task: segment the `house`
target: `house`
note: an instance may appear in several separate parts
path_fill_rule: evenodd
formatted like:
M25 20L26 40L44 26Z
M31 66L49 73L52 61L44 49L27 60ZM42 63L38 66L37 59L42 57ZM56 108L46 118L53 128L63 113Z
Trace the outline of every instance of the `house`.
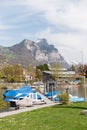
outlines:
M50 71L43 71L43 81L45 82L49 80L51 80L53 75L55 76L56 75L58 79L66 79L70 78L75 77L75 71L69 71L66 69L60 69L62 70Z

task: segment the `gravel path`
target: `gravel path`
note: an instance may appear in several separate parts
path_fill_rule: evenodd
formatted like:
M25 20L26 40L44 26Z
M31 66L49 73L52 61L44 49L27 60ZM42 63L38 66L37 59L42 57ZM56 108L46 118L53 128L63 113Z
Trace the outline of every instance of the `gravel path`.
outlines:
M11 115L20 113L30 111L37 109L46 107L51 106L58 104L60 103L56 103L52 102L50 103L49 103L41 105L36 105L32 107L29 107L21 108L17 110L13 110L6 112L1 112L0 114L0 118L7 116L10 116Z

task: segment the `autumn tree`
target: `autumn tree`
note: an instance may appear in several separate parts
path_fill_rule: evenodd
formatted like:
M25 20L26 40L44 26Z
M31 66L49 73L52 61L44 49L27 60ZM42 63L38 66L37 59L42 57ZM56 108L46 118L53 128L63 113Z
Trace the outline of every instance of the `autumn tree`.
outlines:
M13 65L8 65L4 67L3 67L2 71L3 73L3 77L4 77L6 82L19 82L23 80L24 79L23 74L23 69L20 65L16 64L15 65L11 66Z
M33 82L35 80L35 76L36 76L35 72L35 68L33 66L29 65L27 68L27 70L29 74L32 78Z
M43 74L42 76L42 71L40 69L36 69L36 80L42 80Z
M43 76L43 71L45 71L49 70L49 68L47 64L43 64L43 65L36 66L36 79L41 80L42 80Z
M13 65L13 75L14 81L19 82L23 80L24 79L23 74L23 70L22 66L21 66L17 64Z
M55 81L56 81L60 78L58 77L61 77L62 73L62 68L60 64L56 63L52 64L50 69L51 73L52 76Z
M12 67L13 66L8 65L2 68L3 76L5 80L6 81L8 82L9 80L10 82L13 76L12 72L13 74L12 70L13 72Z
M2 71L0 69L0 80L2 77Z

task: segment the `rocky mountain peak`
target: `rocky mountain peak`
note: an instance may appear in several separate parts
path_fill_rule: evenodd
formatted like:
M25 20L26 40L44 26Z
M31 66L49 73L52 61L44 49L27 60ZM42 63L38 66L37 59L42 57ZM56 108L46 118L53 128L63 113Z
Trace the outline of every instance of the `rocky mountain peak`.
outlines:
M37 39L36 42L38 44L44 44L44 43L48 45L48 43L46 39L44 38L40 39Z
M29 39L24 39L22 42L22 43L26 49L31 50L29 51L33 51L33 48L34 50L37 46L34 41L28 40Z
M28 66L26 65L32 64L34 66L39 64L43 64L45 63L50 64L56 62L60 63L64 68L69 68L69 67L68 63L67 63L59 52L57 48L54 47L54 45L50 45L46 39L39 39L35 42L36 41L27 40L29 39L24 39L23 41L18 44L15 44L15 45L11 47L3 48L2 52L1 50L0 53L2 55L4 55L9 63L15 63L23 65L24 66Z
M54 46L49 44L46 39L42 38L44 39L38 39L36 42L36 43L40 48L41 50L50 51L50 52L54 50L57 51L58 51Z

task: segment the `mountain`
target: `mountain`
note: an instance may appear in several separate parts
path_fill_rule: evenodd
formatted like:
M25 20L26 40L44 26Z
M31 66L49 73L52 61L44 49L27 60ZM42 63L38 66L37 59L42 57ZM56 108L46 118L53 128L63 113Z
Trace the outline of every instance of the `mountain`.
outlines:
M59 52L57 48L56 49L53 45L49 45L49 44L46 39L38 39L37 41L33 41L25 39L26 40L24 40L18 44L13 45L15 46L8 47L4 47L0 46L0 60L1 58L0 63L1 65L7 63L14 64L18 63L16 64L21 64L23 66L28 66L30 64L34 66L46 63L48 64L52 64L52 63L56 62L60 63L63 67L68 68L69 68L69 65L68 64L64 59Z

